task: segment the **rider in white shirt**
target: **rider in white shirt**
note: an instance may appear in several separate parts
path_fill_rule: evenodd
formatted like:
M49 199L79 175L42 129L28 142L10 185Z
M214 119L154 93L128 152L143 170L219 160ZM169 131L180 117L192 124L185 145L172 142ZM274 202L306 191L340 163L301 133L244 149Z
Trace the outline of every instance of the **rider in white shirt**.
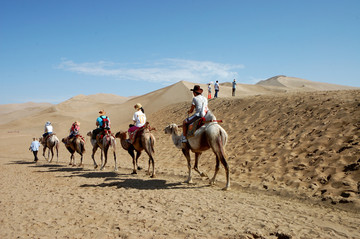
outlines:
M188 125L192 123L198 119L204 117L206 114L208 110L208 101L206 97L202 96L203 89L201 89L199 85L195 85L193 89L190 90L193 91L194 98L193 98L191 107L187 114L191 114L195 109L195 114L185 119L183 123L183 133L182 142L187 142L186 136L187 134L187 129Z
M133 116L133 119L134 125L131 126L128 130L130 141L132 144L133 136L135 135L133 135L136 130L144 126L146 122L146 116L143 109L141 104L139 103L137 103L134 107L136 111Z

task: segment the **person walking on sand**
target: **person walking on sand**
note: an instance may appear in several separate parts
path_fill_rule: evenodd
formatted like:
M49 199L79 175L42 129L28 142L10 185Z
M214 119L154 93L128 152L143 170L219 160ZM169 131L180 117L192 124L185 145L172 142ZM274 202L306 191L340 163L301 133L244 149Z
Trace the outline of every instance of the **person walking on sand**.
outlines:
M33 140L29 148L29 150L31 150L33 152L34 156L34 162L37 162L38 160L37 154L40 146L39 140L38 142L35 137L34 139L33 137Z
M218 96L219 88L219 84L217 80L216 83L214 85L215 93L214 98L217 98Z
M236 80L234 79L232 83L232 96L235 96L236 86Z

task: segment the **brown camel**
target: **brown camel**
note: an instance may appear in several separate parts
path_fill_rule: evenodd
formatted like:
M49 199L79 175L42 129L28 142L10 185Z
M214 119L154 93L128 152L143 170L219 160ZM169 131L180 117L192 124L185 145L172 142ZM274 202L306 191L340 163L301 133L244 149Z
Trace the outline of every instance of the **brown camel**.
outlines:
M56 149L57 159L57 163L58 161L58 154L59 144L59 140L55 134L53 134L46 138L46 142L44 142L43 137L40 137L39 140L43 146L43 155L45 159L50 163L52 162L54 155L54 148ZM49 149L48 152L48 158L46 159L45 152L47 148ZM52 155L51 160L50 158L50 151Z
M216 156L216 163L215 172L213 177L210 181L210 185L216 184L215 183L216 176L219 170L220 161L222 163L225 169L226 173L226 185L224 190L230 190L230 184L229 167L226 161L225 147L227 140L228 136L226 132L216 121L215 116L209 110L205 117L206 123L198 129L195 132L194 136L189 138L187 143L181 143L182 133L180 136L178 133L178 127L176 124L172 124L168 125L165 129L165 134L171 134L173 142L177 148L181 149L188 162L188 179L185 181L188 183L192 183L191 160L190 154L190 150L195 153L195 161L194 170L198 172L202 176L207 176L198 170L198 161L203 151L205 151L211 148Z
M94 164L94 168L97 168L98 166L95 161L94 156L98 148L102 149L101 150L101 164L100 170L103 170L107 162L107 155L109 148L112 148L113 152L114 160L115 163L114 168L115 171L118 171L116 156L116 141L114 136L109 133L105 134L102 139L92 139L92 131L90 131L86 134L91 137L91 143L93 147L92 154L91 158L92 157ZM105 157L105 161L103 161L103 153Z
M148 166L148 173L150 176L150 166L152 163L152 172L151 177L154 178L155 176L154 161L153 154L154 156L154 151L155 137L150 132L148 129L145 129L143 133L140 136L136 137L136 138L133 144L130 143L126 140L127 136L127 132L125 131L120 131L115 134L115 137L119 138L122 146L124 150L127 150L133 160L133 170L132 174L137 174L137 169L141 169L138 166L138 158L140 157L142 150L145 150L149 157ZM134 152L134 151L136 151L136 158Z
M76 151L79 155L80 153L81 159L80 164L77 166L82 166L83 159L83 155L85 151L85 143L80 137L76 137L71 139L65 138L63 138L62 141L65 145L65 146L71 154L70 159L69 165L71 165L76 166L75 159L75 153Z

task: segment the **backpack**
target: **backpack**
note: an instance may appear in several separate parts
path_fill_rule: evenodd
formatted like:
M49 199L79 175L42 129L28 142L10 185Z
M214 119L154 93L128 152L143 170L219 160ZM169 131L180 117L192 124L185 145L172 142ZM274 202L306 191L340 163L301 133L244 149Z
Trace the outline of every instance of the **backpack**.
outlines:
M110 129L110 119L106 116L101 116L102 120L102 124L101 128L106 129Z

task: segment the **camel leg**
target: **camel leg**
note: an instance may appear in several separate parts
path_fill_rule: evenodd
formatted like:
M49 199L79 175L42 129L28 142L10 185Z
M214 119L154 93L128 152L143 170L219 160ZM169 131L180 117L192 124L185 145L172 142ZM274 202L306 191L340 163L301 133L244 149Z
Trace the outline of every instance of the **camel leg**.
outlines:
M135 166L137 170L141 170L142 168L138 166L138 158L140 157L141 153L141 151L137 151L136 155L136 159L135 160L136 166Z
M70 157L69 165L72 165L73 155L72 153Z
M49 163L51 163L53 159L54 155L54 153L53 148L50 148L49 153L49 159L50 157L50 150L51 152L51 160L50 158Z
M145 149L146 154L147 153L149 157L148 165L148 169L147 171L148 175L151 175L150 177L153 178L155 178L155 172L154 159L152 155L153 150L150 147L150 150L147 146ZM150 167L152 164L152 173L150 174Z
M108 147L105 147L104 150L104 159L105 159L103 164L102 162L102 165L100 169L101 170L103 170L107 162L107 159ZM102 157L103 159L103 154Z
M153 178L155 178L155 169L154 160L152 156L150 154L149 159L148 172L150 175L150 164L152 164L152 173L150 177Z
M210 185L214 185L215 183L216 176L219 170L220 162L219 158L220 157L216 156L216 163L215 172L213 177L210 181Z
M190 184L192 184L193 183L192 178L191 162L191 159L189 149L182 149L182 151L187 160L188 166L188 179L184 182Z
M43 151L43 156L45 159L46 160L47 160L45 154L46 150L46 146L44 146Z
M83 154L81 152L80 156L81 154L80 164L77 166L81 167L83 165L82 161L83 163Z
M57 160L57 164L58 162L58 154L59 148L59 144L57 142L56 146L56 150Z
M113 152L115 166L114 167L114 171L118 171L117 162L115 150Z
M98 166L94 158L94 156L97 150L98 146L96 143L93 147L93 151L91 156L93 160L94 165L94 169L96 169Z
M132 159L133 165L133 172L130 174L137 174L136 165L136 161L134 151L135 150L131 147L129 147L128 152L130 156L131 156L133 160Z
M78 166L80 167L83 166L83 154L85 151L84 145L81 143L80 143L79 147L78 151L79 150L78 152L80 155L81 156L80 163Z
M225 188L222 189L226 191L229 190L230 190L230 173L229 166L224 156L222 155L221 154L220 160L224 167L226 172L226 180L227 180Z
M198 161L202 153L195 153L195 159L194 170L199 173L201 177L205 177L208 178L208 175L202 172L198 169Z

